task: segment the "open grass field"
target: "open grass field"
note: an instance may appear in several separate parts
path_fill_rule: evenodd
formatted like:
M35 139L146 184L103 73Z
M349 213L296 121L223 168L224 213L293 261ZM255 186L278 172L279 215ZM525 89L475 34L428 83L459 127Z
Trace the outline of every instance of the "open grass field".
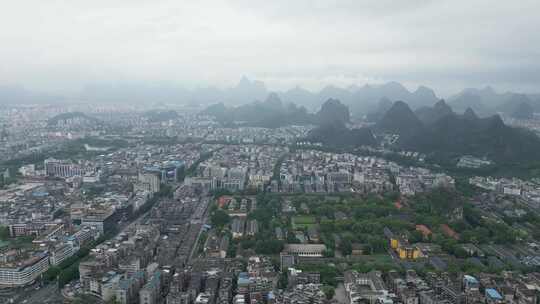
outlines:
M312 226L316 225L316 220L314 216L296 216L292 218L292 224L294 229L303 228L308 228Z
M386 254L375 254L373 255L365 255L357 257L354 257L355 261L369 262L378 263L389 263L389 264L393 263L393 261L390 255Z

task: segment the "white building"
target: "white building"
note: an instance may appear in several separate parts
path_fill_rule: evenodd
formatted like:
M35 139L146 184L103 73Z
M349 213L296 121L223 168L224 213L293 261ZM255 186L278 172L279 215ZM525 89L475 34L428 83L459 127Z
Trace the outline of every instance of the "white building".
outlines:
M139 182L143 184L147 184L149 188L148 188L151 192L155 193L159 192L160 188L160 180L158 176L154 174L149 173L145 173L143 174L139 174L138 178Z
M61 177L65 178L67 177L80 176L84 175L84 171L80 165L65 161L61 160L57 160L53 158L49 158L44 161L44 165L46 174L48 176Z
M286 244L283 250L284 253L301 257L322 257L327 247L323 244Z
M31 283L49 268L49 257L47 253L41 252L15 265L0 266L0 286L17 287L26 285Z
M28 164L30 165L25 165L20 167L19 170L22 176L26 177L30 176L34 176L36 172L35 169L35 165L33 164Z
M63 243L57 245L50 250L50 264L54 266L58 265L68 258L74 255L79 249L79 248L74 246L73 244L67 243Z

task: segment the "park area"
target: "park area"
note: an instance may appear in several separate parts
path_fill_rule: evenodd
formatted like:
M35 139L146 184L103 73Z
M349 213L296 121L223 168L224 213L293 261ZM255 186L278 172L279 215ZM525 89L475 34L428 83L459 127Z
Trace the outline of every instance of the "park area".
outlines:
M296 216L292 217L292 223L293 229L300 229L304 228L306 229L316 225L316 218L313 216Z

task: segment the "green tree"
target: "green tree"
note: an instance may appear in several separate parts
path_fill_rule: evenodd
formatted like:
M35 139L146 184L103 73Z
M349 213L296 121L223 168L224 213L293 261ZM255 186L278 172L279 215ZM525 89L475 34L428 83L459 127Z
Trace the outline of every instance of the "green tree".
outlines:
M113 297L104 303L109 304L117 304L122 303L116 299L116 296L113 296Z
M335 255L334 250L330 249L328 249L323 252L323 256L329 258L333 258Z
M6 226L0 226L0 240L2 240L4 241L8 239L10 235L9 232L9 228Z
M374 254L380 253L384 253L387 251L388 247L388 242L382 237L370 237L368 241L368 244L371 250L371 253Z
M349 255L352 253L352 243L350 239L348 238L343 238L339 244L338 248L344 256Z
M327 299L327 300L331 300L334 297L335 293L335 288L331 286L324 286L323 285L322 290L325 295Z
M43 274L43 278L45 282L50 282L56 280L57 276L60 274L61 270L60 268L56 266L52 266Z
M264 241L261 240L257 241L255 245L255 249L256 253L269 255L270 254L279 254L282 250L284 245L283 242L275 239L272 239Z
M453 251L454 255L458 258L465 258L469 256L466 250L460 245L456 245L455 247L454 245Z
M412 243L416 243L424 241L423 240L423 235L420 231L414 230L410 235L409 241Z
M230 216L224 211L220 209L216 209L211 215L210 220L212 224L220 229L221 229L227 224L230 222Z
M79 275L78 264L77 262L61 272L58 278L58 282L60 287L62 287L66 284L80 276Z
M278 284L278 288L282 289L286 289L288 285L288 271L286 270L282 272L281 272L279 277Z
M231 242L228 248L227 253L227 257L230 258L235 258L236 256L238 244L235 242Z

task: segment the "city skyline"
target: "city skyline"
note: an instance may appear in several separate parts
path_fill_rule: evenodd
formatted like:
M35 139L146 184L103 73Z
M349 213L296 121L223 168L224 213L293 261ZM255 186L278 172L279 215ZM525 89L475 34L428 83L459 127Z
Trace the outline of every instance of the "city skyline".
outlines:
M258 1L240 0L48 0L9 1L0 12L0 252L0 303L178 304L540 304L540 41L539 1L331 0Z

